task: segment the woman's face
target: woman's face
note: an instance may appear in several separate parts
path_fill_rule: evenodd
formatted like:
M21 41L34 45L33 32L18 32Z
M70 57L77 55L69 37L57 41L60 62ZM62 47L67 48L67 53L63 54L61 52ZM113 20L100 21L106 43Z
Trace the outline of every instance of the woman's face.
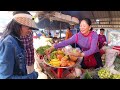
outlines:
M32 30L32 29L26 26L22 26L21 32L21 36L25 36L29 34Z
M82 20L80 24L80 30L82 34L86 34L90 31L91 27L92 26L89 26L85 20Z
M103 29L102 31L101 29L100 34L103 35L104 33Z

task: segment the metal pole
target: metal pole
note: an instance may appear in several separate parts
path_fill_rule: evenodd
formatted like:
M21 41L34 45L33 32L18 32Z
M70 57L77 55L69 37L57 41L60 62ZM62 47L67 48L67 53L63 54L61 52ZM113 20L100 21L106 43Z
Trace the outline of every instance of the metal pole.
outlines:
M61 21L60 23L60 41L61 39Z
M61 21L60 23L60 41L61 39ZM60 13L61 15L61 10Z

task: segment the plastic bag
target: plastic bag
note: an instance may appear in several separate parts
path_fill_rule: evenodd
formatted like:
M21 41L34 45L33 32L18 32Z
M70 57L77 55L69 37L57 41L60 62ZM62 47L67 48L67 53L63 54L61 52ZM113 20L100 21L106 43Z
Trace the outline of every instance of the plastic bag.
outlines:
M120 72L119 72L113 68L116 66L112 65L113 66L109 67L109 71L113 74L120 74Z
M119 52L120 51L112 49L108 49L106 50L106 54L105 61L106 59L104 67L108 67L112 66L114 62L116 57Z
M45 73L41 72L38 73L38 78L36 79L48 79L47 75Z
M72 46L70 45L66 46L61 50L67 55L69 55L69 52L72 52Z
M82 74L82 72L80 68L76 67L75 68L75 75L76 77L80 77Z
M34 51L34 59L35 57L34 67L35 71L40 72L42 71L42 69L40 65L41 62L42 64L42 62L39 57L39 54L38 56L35 50Z
M114 67L115 65L114 69L120 72L120 56L118 55L117 55L114 62Z

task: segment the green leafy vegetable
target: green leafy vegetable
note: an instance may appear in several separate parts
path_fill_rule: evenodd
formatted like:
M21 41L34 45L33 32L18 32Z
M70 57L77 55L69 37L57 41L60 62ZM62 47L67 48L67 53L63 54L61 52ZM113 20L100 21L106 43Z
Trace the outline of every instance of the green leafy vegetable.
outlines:
M46 46L42 46L37 49L36 52L42 55L46 54L45 53L45 50L49 49L51 46L47 45Z

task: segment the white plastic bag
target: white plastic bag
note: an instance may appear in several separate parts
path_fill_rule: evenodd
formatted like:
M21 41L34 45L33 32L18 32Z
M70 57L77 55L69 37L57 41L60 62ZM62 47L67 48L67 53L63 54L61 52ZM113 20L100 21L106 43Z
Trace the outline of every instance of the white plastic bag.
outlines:
M36 60L34 63L34 70L37 72L41 72L42 70L41 66L40 65Z
M120 74L120 72L119 72L113 68L116 66L112 65L113 66L109 67L110 72L113 74Z
M118 50L111 49L107 49L106 52L105 63L104 67L109 67L113 65L113 61L114 62L116 57L119 52Z
M46 74L42 72L38 72L38 78L36 79L48 79L47 75Z
M76 67L75 68L75 73L76 77L80 77L82 74L82 72L80 68Z

